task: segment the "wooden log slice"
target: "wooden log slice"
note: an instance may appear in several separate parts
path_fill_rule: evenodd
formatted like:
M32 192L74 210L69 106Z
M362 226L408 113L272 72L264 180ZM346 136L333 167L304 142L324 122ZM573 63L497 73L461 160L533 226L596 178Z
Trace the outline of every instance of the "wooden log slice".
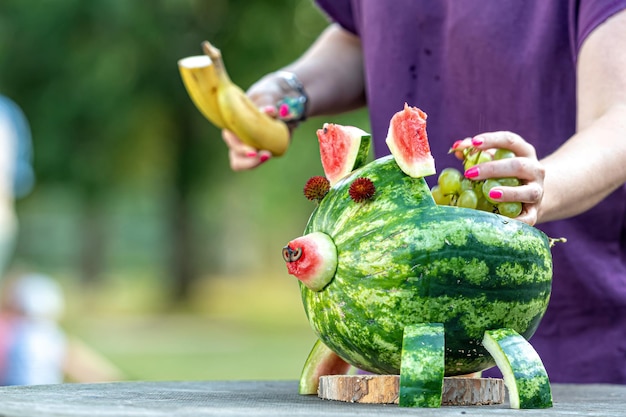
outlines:
M399 375L329 375L320 377L318 391L318 396L323 399L349 402L387 404L397 404L399 392ZM442 401L442 405L453 406L486 405L503 403L505 398L505 387L502 379L494 378L471 378L445 377L444 381Z

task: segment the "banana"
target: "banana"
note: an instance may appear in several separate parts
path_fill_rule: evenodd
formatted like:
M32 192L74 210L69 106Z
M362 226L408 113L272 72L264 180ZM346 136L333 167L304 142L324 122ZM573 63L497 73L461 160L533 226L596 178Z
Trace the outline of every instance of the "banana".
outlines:
M180 72L187 90L194 103L205 117L217 126L231 131L245 143L257 149L269 150L274 156L281 156L286 150L290 141L290 133L288 127L283 121L275 119L261 111L249 98L243 90L230 79L223 62L221 52L207 41L202 44L206 57L204 61L198 57L189 57L179 61Z
M186 57L178 61L178 65L180 74L187 91L193 102L202 114L212 123L222 130L226 126L219 107L218 98L219 79L216 73L215 66L209 57L205 55Z
M242 89L231 81L223 62L221 51L206 41L202 45L204 53L210 57L215 66L215 72L219 80L217 96L220 110L227 129L234 133L245 143L258 149L266 149L276 156L282 155L288 147L290 134L287 125L282 121L275 119L263 112L253 103Z

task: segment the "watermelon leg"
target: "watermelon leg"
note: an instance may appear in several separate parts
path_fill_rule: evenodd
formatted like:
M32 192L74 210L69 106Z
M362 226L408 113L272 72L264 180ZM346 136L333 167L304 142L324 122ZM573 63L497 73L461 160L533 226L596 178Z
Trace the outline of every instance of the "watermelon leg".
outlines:
M404 407L440 407L442 402L444 375L444 357L445 353L444 336L444 325L439 323L408 325L404 329L401 359L399 397L399 406Z
M327 375L342 375L349 372L351 365L345 361L330 349L322 342L318 339L314 345L309 355L306 360L300 377L299 386L299 394L304 395L315 395L318 393L319 377Z
M483 345L493 358L503 375L505 384L509 392L509 399L511 408L531 409L552 407L552 396L550 382L544 366L538 354L529 342L514 330L510 329L487 330L484 335Z

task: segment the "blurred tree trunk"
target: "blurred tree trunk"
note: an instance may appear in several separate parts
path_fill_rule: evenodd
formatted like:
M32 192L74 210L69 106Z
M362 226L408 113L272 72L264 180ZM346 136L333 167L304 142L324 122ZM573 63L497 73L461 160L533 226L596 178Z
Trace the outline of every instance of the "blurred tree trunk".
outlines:
M189 297L192 284L196 276L196 267L193 229L193 215L192 204L190 200L192 192L192 185L194 181L193 168L193 155L194 151L189 118L187 114L180 112L179 116L180 136L174 139L176 144L176 158L173 189L169 214L171 256L170 261L171 281L171 300L174 305L184 303Z
M195 277L193 238L192 233L191 208L188 200L188 196L179 191L172 200L170 215L170 241L171 255L170 259L171 283L171 300L173 304L182 304L188 299L190 292L191 285Z

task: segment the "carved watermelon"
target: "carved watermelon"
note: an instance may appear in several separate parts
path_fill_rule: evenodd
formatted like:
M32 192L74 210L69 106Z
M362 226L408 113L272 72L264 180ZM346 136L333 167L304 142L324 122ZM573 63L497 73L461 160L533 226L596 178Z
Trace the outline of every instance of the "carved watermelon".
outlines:
M402 333L405 326L418 323L444 323L446 332L446 375L470 374L496 364L481 345L485 329L511 328L528 338L533 334L547 306L551 288L552 264L548 238L539 230L521 222L492 213L435 204L424 178L412 178L402 172L391 155L377 160L354 172L332 188L315 209L305 230L305 236L315 233L327 235L336 248L336 270L323 287L308 287L306 283L317 280L308 276L302 282L302 298L309 321L319 338L340 356L356 367L376 373L399 374ZM376 186L375 199L362 203L354 202L349 195L350 184L359 177L369 178Z
M547 308L551 290L552 262L549 238L539 230L522 222L493 213L457 207L436 205L424 178L412 176L417 172L432 173L433 167L425 133L425 114L418 109L406 107L392 119L391 133L393 154L376 160L350 173L334 184L317 205L305 229L303 240L294 239L284 250L284 254L311 249L319 253L316 242L332 243L336 250L324 249L330 258L324 260L323 277L297 273L299 260L285 256L289 271L301 281L302 300L309 322L321 342L344 360L357 368L379 374L400 374L403 337L405 330L423 324L441 323L444 329L445 347L445 375L450 376L473 373L495 366L495 361L482 344L486 330L511 329L526 339L532 336ZM357 182L371 185L375 190L368 199L353 198L354 186ZM411 382L422 375L403 367L403 373ZM410 148L411 141L419 142L418 146Z

